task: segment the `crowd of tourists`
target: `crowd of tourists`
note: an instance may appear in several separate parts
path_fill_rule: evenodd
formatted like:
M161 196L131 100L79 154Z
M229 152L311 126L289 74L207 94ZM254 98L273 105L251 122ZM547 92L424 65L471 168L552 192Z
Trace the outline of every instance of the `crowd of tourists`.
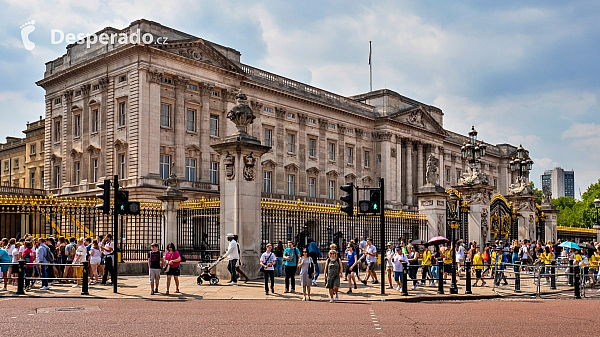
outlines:
M55 239L53 236L36 238L28 234L18 240L14 238L9 239L3 238L0 242L0 276L3 280L2 291L8 291L8 285L17 285L18 274L15 265L21 261L25 262L25 290L28 291L37 284L40 290L50 290L50 286L56 283L73 283L73 287L82 287L83 262L89 261L89 283L106 285L110 275L112 281L112 271L114 251L114 245L111 235L81 238L59 236Z

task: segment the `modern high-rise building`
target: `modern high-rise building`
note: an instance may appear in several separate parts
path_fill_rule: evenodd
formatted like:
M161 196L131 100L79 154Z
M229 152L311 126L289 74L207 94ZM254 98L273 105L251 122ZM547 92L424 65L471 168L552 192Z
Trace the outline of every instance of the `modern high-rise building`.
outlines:
M542 186L548 186L552 193L552 198L557 198L565 196L569 196L574 198L574 170L566 171L559 167L552 170L546 170L541 177L541 182Z

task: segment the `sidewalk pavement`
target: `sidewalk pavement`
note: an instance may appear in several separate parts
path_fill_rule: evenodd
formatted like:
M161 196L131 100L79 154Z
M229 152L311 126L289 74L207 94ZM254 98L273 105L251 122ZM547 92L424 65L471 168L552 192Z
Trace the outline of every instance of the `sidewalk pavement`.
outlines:
M239 282L237 286L227 286L227 280L222 280L216 285L209 285L207 281L200 285L196 284L196 276L185 275L180 277L180 293L175 293L176 288L173 280L171 281L170 294L166 296L166 275L161 275L159 290L159 294L152 296L148 276L123 276L118 279L118 293L113 293L113 285L90 285L88 296L81 295L81 288L73 288L71 284L64 284L56 282L49 290L39 290L39 280L32 289L21 296L28 297L59 298L141 299L158 300L192 300L196 299L217 300L302 300L302 289L298 276L296 276L296 293L285 293L284 277L275 277L275 294L265 295L263 279L251 280L247 283ZM342 280L339 295L340 301L403 301L410 302L448 300L474 300L500 297L492 289L492 280L488 281L485 287L472 287L472 295L465 295L465 279L458 280L458 295L450 295L450 279L444 286L444 295L437 294L437 287L426 286L411 290L412 283L409 279L408 296L402 296L401 292L394 289L385 289L385 295L381 295L380 284L373 285L370 281L366 286L359 282L351 294L346 294L349 285ZM328 291L323 284L324 280L322 274L316 286L311 286L311 301L328 301ZM0 298L12 297L16 296L16 286L9 285L8 291L0 291Z

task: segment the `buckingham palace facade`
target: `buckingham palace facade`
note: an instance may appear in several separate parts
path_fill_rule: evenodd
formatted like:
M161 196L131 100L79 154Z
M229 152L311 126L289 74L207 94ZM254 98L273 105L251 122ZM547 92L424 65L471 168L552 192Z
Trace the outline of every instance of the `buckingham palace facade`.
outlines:
M461 156L460 147L467 137L444 129L442 109L410 99L391 90L379 90L348 97L339 95L241 63L239 51L145 20L138 20L121 30L108 27L96 34L149 33L156 37L167 37L167 44L120 43L68 45L66 54L46 64L45 78L37 82L46 92L44 183L54 195L75 196L92 196L98 182L119 174L121 185L128 189L133 198L153 200L164 191L166 178L174 173L180 180L179 185L186 197L218 197L221 159L211 146L236 130L225 114L235 105L235 96L240 89L246 95L256 117L248 132L273 148L261 158L263 197L335 203L340 196L339 186L351 181L362 187L375 187L380 176L386 179L387 208L413 210L417 204L415 194L425 182L426 160L432 154L439 159L440 183L447 188L455 184L468 165ZM507 144L489 145L487 155L482 160L481 170L488 175L490 185L504 195L514 178L509 169L509 161L517 147ZM463 132L468 132L472 125L465 125Z

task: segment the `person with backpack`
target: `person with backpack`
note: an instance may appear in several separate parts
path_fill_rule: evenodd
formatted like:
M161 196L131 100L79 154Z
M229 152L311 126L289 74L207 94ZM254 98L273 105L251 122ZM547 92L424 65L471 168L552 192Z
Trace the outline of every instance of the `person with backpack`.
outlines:
M312 276L315 271L315 264L311 257L308 254L308 248L304 248L302 252L303 253L302 257L299 261L298 266L300 269L300 280L302 288L303 294L302 301L310 301L310 293L312 281Z
M290 293L289 287L291 281L291 293L295 293L295 275L297 268L297 262L300 256L300 251L294 245L292 241L288 241L288 248L286 248L284 252L285 268L285 293Z
M271 282L271 293L275 293L274 286L274 278L275 266L277 263L277 259L276 255L272 251L272 244L267 242L266 248L266 252L262 254L260 259L260 263L264 277L265 294L267 295L269 294L268 290L269 278Z
M315 286L317 285L317 281L318 277L320 274L320 269L318 263L318 258L322 258L322 254L318 246L315 241L311 238L308 239L309 243L308 248L309 255L313 261L315 269L315 272L312 278L312 285Z

